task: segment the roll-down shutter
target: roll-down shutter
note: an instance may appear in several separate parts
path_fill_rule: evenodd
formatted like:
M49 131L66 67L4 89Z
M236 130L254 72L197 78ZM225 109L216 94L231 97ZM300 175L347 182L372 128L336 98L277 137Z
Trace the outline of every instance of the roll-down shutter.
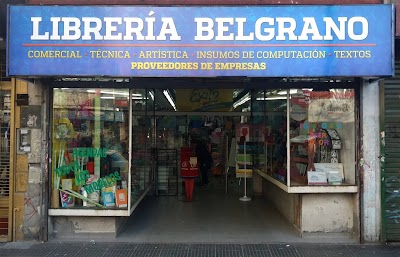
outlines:
M385 143L382 147L382 152L384 157L381 161L382 167L382 211L383 215L382 220L382 239L385 241L400 241L400 62L396 62L395 71L395 76L385 80L384 87L384 106L383 115L384 113L383 123L385 134Z

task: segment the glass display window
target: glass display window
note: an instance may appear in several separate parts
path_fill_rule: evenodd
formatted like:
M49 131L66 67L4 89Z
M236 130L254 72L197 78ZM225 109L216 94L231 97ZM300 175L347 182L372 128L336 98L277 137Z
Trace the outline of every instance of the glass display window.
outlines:
M128 205L129 155L129 106L130 102L128 89L110 89L56 88L53 91L52 132L52 164L51 169L52 195L51 204L52 208L98 208L127 209Z
M313 186L352 186L356 184L355 156L356 152L355 89L267 89L254 92L252 96L252 132L262 144L255 153L253 157L255 162L254 168L262 173L260 174L289 192L309 192L305 189L297 190L296 187L309 187L311 191ZM318 192L325 192L321 188Z
M291 89L288 96L290 107L289 115L290 125L290 186L317 185L355 185L355 155L356 151L355 140L355 94L354 89L331 89L325 90L299 89Z
M286 99L287 90L277 89L267 89L254 92L252 106L253 111L252 122L254 126L254 133L259 142L263 142L263 144L258 146L258 155L256 167L261 170L269 176L286 185L287 173L287 137L286 133L287 119L287 97Z
M153 159L152 150L154 147L154 129L155 123L153 114L155 99L158 97L153 90L139 89L132 89L131 94L133 109L132 107L132 112L131 141L132 139L131 150L132 161L131 170L131 191L130 193L132 206L139 201L154 180L152 171Z
M52 124L51 209L106 209L127 210L129 206L135 206L150 189L154 181L164 181L163 177L154 173L156 163L155 152L160 149L172 149L179 152L182 147L191 146L191 142L206 138L213 158L212 172L220 175L221 171L235 169L236 178L244 174L251 178L254 170L288 192L305 192L314 186L354 186L356 182L355 161L356 148L355 89L349 89L253 89L219 90L201 89L161 89L53 88ZM179 168L175 168L174 174L178 174ZM200 102L191 106L191 101ZM214 101L204 101L212 97Z

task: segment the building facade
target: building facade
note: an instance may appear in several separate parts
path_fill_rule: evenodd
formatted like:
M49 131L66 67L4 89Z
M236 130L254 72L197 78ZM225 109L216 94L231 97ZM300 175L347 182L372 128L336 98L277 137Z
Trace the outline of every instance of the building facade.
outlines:
M103 224L101 233L118 234L122 224L156 183L159 193L170 193L153 169L153 149L187 147L195 137L190 131L198 129L196 116L205 112L214 118L217 112L232 117L223 120L224 143L239 141L233 165L226 159L224 166L235 166L237 176L252 176L251 193L263 195L299 230L301 236L343 234L369 242L379 241L381 236L380 179L379 79L393 75L393 6L377 1L352 1L359 11L353 15L354 6L326 1L305 1L296 6L271 6L274 2L227 2L221 3L193 2L189 5L166 7L177 3L169 1L136 5L136 1L92 2L94 6L81 6L81 1L67 1L65 6L56 6L50 1L29 1L27 6L8 6L8 26L7 73L10 78L10 110L10 139L10 180L7 240L45 239L55 231L78 232L64 224L77 223L81 232L99 233L98 224ZM199 90L208 96L209 101L194 108L194 101L186 101L187 95L194 97ZM164 132L180 126L185 130L172 131L174 141L161 141ZM372 9L387 18L377 20L369 15ZM181 120L182 112L191 113L192 119ZM213 107L209 99L214 93L219 95ZM24 22L17 19L21 14L29 18ZM295 13L300 10L308 15L301 17ZM175 118L160 121L159 116ZM273 13L286 13L285 18Z

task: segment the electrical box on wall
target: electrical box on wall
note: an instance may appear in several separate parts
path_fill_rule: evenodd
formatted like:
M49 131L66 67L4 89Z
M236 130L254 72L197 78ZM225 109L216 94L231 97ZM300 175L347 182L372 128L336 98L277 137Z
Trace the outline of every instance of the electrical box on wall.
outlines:
M22 154L31 152L31 129L21 128L17 130L17 144L18 148L17 149L17 153Z

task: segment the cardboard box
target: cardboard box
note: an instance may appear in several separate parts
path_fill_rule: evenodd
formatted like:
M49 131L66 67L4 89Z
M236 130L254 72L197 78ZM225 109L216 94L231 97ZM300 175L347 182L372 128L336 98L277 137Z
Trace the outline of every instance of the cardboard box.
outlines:
M308 181L308 185L328 185L327 178L326 172L308 171L307 174Z

